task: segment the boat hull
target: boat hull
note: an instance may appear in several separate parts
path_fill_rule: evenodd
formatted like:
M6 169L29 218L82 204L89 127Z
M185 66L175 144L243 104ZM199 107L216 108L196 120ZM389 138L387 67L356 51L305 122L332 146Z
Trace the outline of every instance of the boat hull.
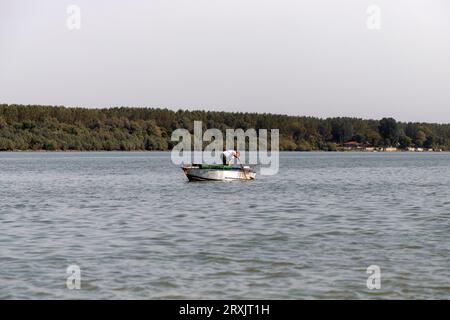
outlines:
M217 168L210 169L206 169L198 167L192 166L184 167L183 166L183 170L187 177L191 181L222 181L245 180L251 180L255 179L256 175L254 171L247 167L243 170L239 168L236 168L225 170Z

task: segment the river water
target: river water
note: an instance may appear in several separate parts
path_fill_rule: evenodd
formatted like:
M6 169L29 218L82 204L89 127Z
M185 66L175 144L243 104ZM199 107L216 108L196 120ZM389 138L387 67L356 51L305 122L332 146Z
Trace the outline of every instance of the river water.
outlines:
M225 299L375 299L450 298L450 153L281 153L279 174L272 176L260 176L252 182L211 182L189 183L179 168L171 163L169 153L127 152L73 153L0 153L0 299L113 299L204 299L208 298ZM81 269L79 290L69 290L66 286L68 265L77 265ZM372 265L379 266L381 288L370 290L367 286L367 268Z

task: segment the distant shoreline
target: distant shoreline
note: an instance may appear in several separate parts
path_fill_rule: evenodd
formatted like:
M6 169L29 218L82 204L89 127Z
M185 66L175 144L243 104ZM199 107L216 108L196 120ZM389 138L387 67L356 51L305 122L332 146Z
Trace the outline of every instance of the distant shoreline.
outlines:
M318 118L303 116L291 116L271 114L245 113L232 112L172 110L153 108L127 108L91 109L28 105L14 105L0 104L0 151L111 151L171 151L179 142L178 138L171 138L177 129L184 129L191 133L195 131L195 124L200 122L202 133L209 129L216 129L223 133L230 129L236 134L238 129L241 134L259 133L263 130L279 130L279 151L316 151L401 152L397 149L419 152L431 150L442 151L450 150L450 124L440 124L413 122L398 122L392 118L385 118L378 120L369 120L348 117Z
M160 152L169 153L172 151L170 150L113 150L0 150L0 154L3 153L93 153L98 152L111 153L115 152L124 153L155 153ZM346 151L339 150L335 151L319 150L299 151L301 150L283 150L279 153L295 153L299 152L304 153L385 153L389 154L390 153L394 154L399 153L408 153L413 154L417 153L421 154L440 153L450 153L450 150L432 151L409 151L405 150L389 151L367 151L363 150L359 151L355 150L344 150Z

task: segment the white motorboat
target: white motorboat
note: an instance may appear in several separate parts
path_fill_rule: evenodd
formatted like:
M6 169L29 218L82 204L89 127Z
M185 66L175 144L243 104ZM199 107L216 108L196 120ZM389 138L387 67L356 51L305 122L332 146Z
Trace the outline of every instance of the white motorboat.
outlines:
M191 165L183 166L182 168L187 177L191 181L221 181L244 180L252 180L256 178L256 173L251 167L247 166L214 165L202 164L195 164Z

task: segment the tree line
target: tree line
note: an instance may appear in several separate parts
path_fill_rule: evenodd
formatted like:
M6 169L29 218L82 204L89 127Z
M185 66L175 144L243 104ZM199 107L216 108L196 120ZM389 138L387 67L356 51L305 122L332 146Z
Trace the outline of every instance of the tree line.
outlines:
M25 150L76 150L85 151L106 150L110 151L117 150L131 151L136 150L170 150L177 142L170 141L171 135L175 129L184 128L193 132L193 121L203 121L204 130L215 127L225 132L226 128L259 129L280 129L280 151L307 151L316 150L333 151L346 142L355 141L364 145L376 147L396 147L400 148L417 147L450 150L450 124L399 122L391 118L384 118L380 120L368 120L356 118L340 117L323 119L312 117L269 114L230 112L172 110L157 108L129 108L125 107L101 109L69 108L60 106L18 105L0 104L0 151Z

